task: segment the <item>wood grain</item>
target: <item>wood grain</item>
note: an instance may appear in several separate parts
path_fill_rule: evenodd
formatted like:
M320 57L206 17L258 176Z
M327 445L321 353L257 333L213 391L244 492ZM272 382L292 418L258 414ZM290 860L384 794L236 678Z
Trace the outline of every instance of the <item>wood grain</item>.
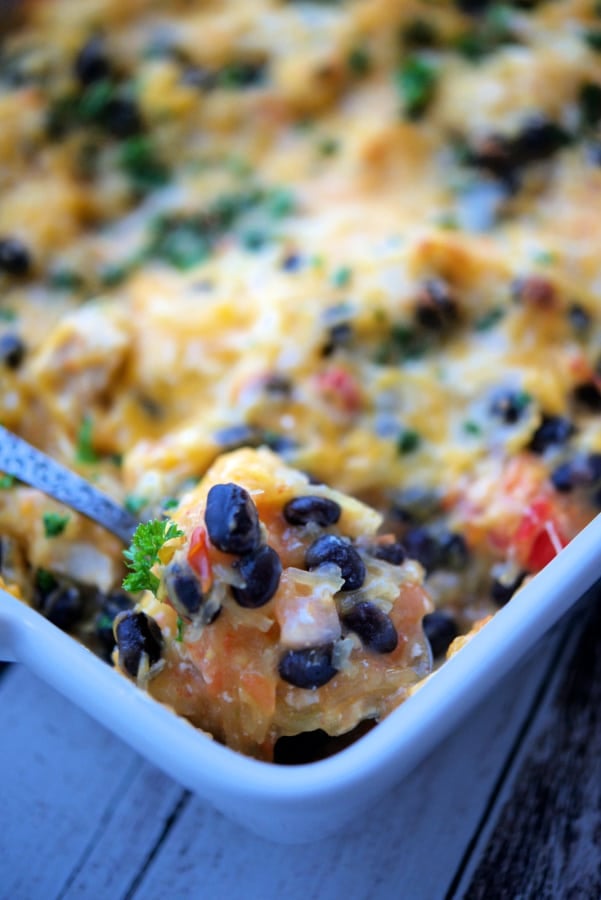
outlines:
M491 816L482 842L475 850L472 871L458 895L469 900L489 900L496 897L535 900L570 898L574 900L594 900L601 897L601 593L598 589L590 597L590 608L569 648L564 665L557 671L545 701L535 716Z
M523 665L502 682L492 695L394 791L334 838L299 847L274 844L247 833L186 792L20 666L11 666L0 680L0 730L2 734L0 900L28 900L40 897L64 900L147 900L209 896L217 899L241 896L248 900L285 896L289 900L367 900L438 900L446 895L458 866L491 808L491 798L544 690L563 633L556 629Z

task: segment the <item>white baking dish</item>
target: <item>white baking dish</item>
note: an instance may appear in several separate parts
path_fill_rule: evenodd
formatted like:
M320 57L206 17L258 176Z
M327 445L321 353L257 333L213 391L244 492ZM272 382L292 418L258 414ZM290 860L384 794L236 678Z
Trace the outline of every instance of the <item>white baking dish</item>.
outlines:
M319 839L338 830L347 820L377 801L383 792L410 775L412 769L575 602L601 575L601 516L596 519L511 602L457 655L421 687L420 691L373 730L346 749L323 761L288 768L249 759L217 744L160 705L34 611L0 590L0 658L21 662L108 727L148 759L235 821L272 840L289 843Z

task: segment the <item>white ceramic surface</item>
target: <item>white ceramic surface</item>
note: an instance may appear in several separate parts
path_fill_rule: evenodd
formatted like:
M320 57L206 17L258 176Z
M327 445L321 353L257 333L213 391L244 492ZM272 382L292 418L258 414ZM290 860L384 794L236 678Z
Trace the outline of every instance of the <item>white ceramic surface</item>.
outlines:
M281 767L249 759L220 746L157 703L31 609L0 590L0 658L19 661L87 711L159 767L234 820L269 839L287 843L315 840L337 831L346 821L368 809L386 790L410 775L412 769L436 745L601 575L601 517L597 518L510 603L458 654L421 687L418 693L369 733L335 756L316 763L293 767Z

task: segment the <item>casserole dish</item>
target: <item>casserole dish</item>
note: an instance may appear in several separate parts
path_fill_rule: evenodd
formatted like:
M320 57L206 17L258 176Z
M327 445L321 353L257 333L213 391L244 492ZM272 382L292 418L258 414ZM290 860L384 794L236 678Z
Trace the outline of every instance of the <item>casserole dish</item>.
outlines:
M0 656L6 660L18 660L82 708L152 762L234 821L272 841L291 843L317 840L338 830L354 816L366 811L385 791L410 776L412 768L428 754L494 686L598 578L601 567L601 518L596 518L520 592L520 602L507 605L471 641L409 699L369 733L328 759L289 768L250 759L214 742L160 705L32 610L2 591L0 609Z
M579 534L601 508L601 334L599 240L601 87L599 11L582 0L558 4L352 0L346 3L224 0L194 3L27 0L13 4L0 51L0 419L4 426L94 483L145 525L125 555L129 572L123 594L123 546L108 534L0 472L0 585L26 605L1 595L4 652L30 666L198 793L265 834L301 839L326 833L395 781L596 577L596 525ZM335 737L382 718L409 695L408 704L339 755L290 770L237 757L231 748L270 761L279 740L320 729ZM114 662L129 683L40 618L34 610ZM465 642L501 606L498 617L456 657L452 641ZM426 675L448 650L453 656L443 674ZM191 729L182 717L215 735L215 742ZM181 714L179 721L150 694Z

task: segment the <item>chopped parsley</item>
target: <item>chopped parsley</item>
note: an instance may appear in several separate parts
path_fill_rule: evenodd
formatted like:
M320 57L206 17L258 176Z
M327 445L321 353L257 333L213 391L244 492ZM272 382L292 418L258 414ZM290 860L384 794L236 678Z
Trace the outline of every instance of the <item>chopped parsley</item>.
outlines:
M372 65L371 59L368 50L362 45L358 45L352 48L348 56L348 66L352 73L357 76L362 76L368 74L371 69Z
M424 114L434 97L437 81L437 71L433 64L421 56L414 55L407 58L396 73L396 86L402 101L404 115L411 120L419 119Z
M16 483L16 479L14 476L7 474L2 474L0 477L0 490L4 490L12 488Z
M474 329L478 332L485 332L490 330L504 318L505 314L505 310L500 307L495 307L482 314L474 323Z
M62 515L58 513L49 512L43 514L43 522L45 537L50 538L56 537L62 534L71 518L69 514Z
M596 52L601 52L601 30L597 29L592 29L585 32L583 36L585 41L589 48Z
M477 423L471 420L466 420L462 426L462 430L467 434L471 436L479 436L482 434L482 430L481 426Z
M350 283L352 278L352 269L347 266L342 266L333 273L331 281L334 287L341 288L347 287Z
M156 595L160 582L158 578L151 570L158 561L160 551L166 542L177 537L183 536L184 532L173 522L166 519L160 520L156 519L139 525L134 533L130 547L122 553L128 567L131 571L123 581L123 589L134 593L145 590L150 590Z
M579 93L579 105L581 116L583 126L593 128L598 125L601 120L601 86L591 82L587 82L581 86Z
M407 455L417 450L421 443L421 437L419 433L412 429L406 429L399 437L397 441L397 449L401 455Z
M45 594L49 593L51 591L57 586L57 582L52 573L45 569L40 568L36 570L35 577L35 584L37 588Z
M139 514L144 507L148 504L147 498L134 494L129 494L125 497L124 506L126 510L135 516Z
M165 185L169 180L169 171L167 167L158 157L154 146L150 138L146 135L136 135L123 141L120 147L119 156L119 162L122 170L128 177L132 187L138 194L145 194L152 190Z
M184 621L178 614L177 619L177 630L176 641L180 643L183 641L183 633L185 625Z
M76 461L83 464L94 464L99 461L99 457L93 446L93 421L91 415L85 415L82 421L77 435L76 444Z

